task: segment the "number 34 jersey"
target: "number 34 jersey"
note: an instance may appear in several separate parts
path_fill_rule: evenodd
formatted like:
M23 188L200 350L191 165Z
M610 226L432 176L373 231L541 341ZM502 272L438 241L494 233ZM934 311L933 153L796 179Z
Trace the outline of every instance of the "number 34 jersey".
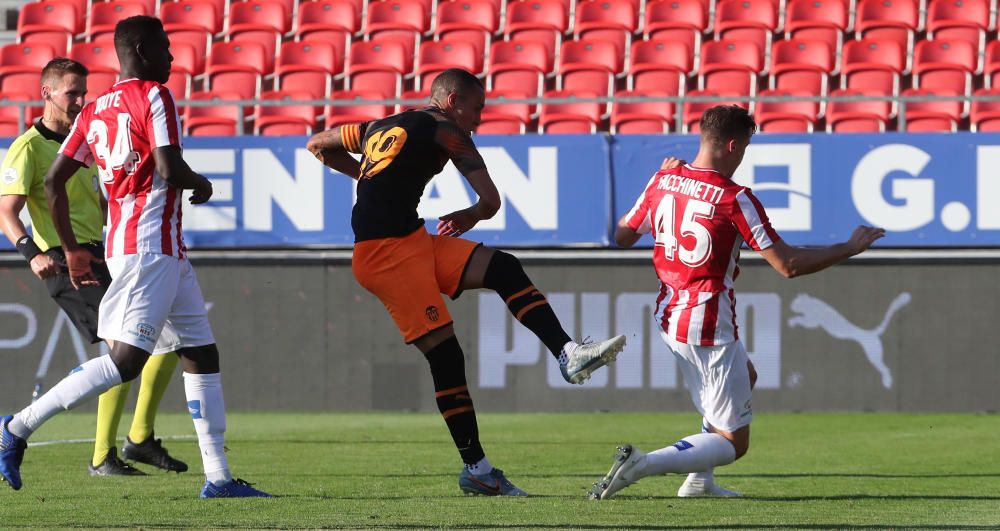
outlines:
M685 166L655 173L625 219L630 228L641 234L652 232L655 239L653 263L661 285L654 317L668 337L682 343L702 346L725 345L738 339L733 284L739 274L738 259L741 245L745 242L755 251L765 250L781 239L772 227L762 206L750 189L739 185L716 171Z
M181 146L179 117L170 90L154 81L127 79L117 83L96 99L83 107L59 152L87 166L97 163L100 178L107 193L109 206L106 257L135 254L161 254L183 258L186 251L181 230L182 191L170 185L157 173L152 153L157 147Z

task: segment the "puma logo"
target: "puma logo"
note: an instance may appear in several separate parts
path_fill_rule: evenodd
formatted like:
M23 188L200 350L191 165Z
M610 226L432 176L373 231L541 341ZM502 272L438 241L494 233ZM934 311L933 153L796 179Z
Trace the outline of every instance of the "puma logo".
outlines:
M881 339L893 315L911 301L911 293L903 292L891 302L881 323L872 330L864 329L850 322L835 309L823 301L806 294L799 294L791 303L791 309L796 315L790 318L788 322L789 326L813 329L821 328L835 338L855 341L861 346L870 364L880 373L883 386L890 390L893 381L891 373L883 360L884 349Z

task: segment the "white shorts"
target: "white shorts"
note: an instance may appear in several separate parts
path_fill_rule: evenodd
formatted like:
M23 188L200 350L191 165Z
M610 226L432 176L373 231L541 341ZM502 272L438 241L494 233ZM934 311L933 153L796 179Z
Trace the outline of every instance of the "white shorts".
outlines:
M751 390L749 371L747 366L748 356L742 343L738 341L718 346L697 346L677 342L661 332L661 336L676 358L695 406L705 419L714 427L723 431L732 432L751 423L752 419Z
M112 277L112 281L100 305L99 314L98 335L106 339L123 342L155 354L173 352L179 349L214 344L215 340L208 319L203 296L192 266L188 260L160 254L139 254L112 257L106 261Z

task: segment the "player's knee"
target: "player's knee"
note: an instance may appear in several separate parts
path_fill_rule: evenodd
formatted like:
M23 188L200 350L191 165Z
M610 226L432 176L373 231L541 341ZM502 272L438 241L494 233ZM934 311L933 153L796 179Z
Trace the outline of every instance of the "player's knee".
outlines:
M497 250L493 255L484 275L484 287L496 291L505 299L518 291L530 286L530 282L519 260L511 254Z
M150 354L141 349L119 341L110 352L111 359L117 368L123 383L131 381L135 379L140 375L145 364Z
M181 359L183 366L183 371L192 374L212 374L220 372L219 352L215 344L179 349L177 352Z

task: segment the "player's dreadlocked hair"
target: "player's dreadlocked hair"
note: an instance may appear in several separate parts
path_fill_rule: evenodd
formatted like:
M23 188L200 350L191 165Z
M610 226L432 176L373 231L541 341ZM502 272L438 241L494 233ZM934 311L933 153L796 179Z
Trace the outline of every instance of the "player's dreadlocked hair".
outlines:
M700 120L700 128L702 136L708 137L717 142L726 142L734 138L747 138L756 132L757 125L754 119L745 108L734 105L719 105L706 110Z
M140 15L129 17L118 22L115 28L114 40L116 51L120 57L134 54L137 46L150 36L154 35L163 30L162 22L158 18Z
M458 68L452 68L442 72L436 77L432 83L430 93L433 98L443 98L452 93L464 93L475 88L483 89L483 84L477 77L465 70Z

